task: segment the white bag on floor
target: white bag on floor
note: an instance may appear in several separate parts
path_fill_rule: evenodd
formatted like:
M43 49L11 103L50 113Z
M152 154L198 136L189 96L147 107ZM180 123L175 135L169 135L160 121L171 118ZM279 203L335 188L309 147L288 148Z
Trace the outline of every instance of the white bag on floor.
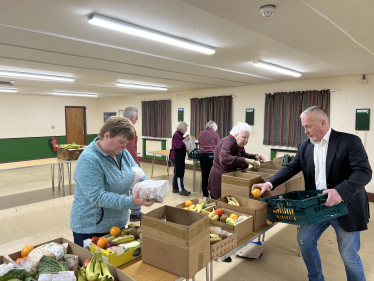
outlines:
M196 148L195 139L193 136L189 136L189 140L185 142L185 145L188 152L190 152L194 150Z
M139 197L142 199L151 200L155 199L158 202L163 203L164 199L167 194L169 190L169 181L164 180L160 181L157 181L148 180L140 182L139 182L134 186L133 190L133 194L136 194L135 193L138 188L142 188L141 189L139 193Z
M133 181L131 186L130 189L134 189L132 188L134 187L136 183L141 182L145 176L145 174L143 170L139 167L132 167L133 173Z

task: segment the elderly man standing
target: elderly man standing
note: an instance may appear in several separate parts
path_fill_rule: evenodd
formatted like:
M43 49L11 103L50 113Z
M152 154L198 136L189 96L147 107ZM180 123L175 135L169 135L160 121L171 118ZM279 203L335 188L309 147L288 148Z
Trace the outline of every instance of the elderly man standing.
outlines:
M126 148L133 158L136 163L140 166L140 165L137 154L137 144L138 136L137 136L135 128L134 127L134 132L135 134L134 139L127 144ZM134 126L138 119L138 112L137 108L133 107L128 107L124 109L123 113L123 117L124 117L130 120ZM141 221L141 215L142 215L140 206L138 206L132 209L131 210L130 221L133 222L137 221ZM131 189L131 195L133 194Z

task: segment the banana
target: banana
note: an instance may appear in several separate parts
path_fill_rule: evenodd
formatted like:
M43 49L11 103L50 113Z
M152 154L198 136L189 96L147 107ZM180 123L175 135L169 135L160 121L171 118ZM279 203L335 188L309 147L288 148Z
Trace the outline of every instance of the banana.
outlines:
M217 215L214 216L210 219L214 220L218 220L219 218L219 216Z
M106 263L102 260L101 261L101 269L104 277L105 276L106 276L108 281L113 281L114 279L110 272Z
M201 209L201 213L204 214L209 215L210 213L210 212L203 209L202 211Z
M116 237L111 235L107 237L107 240L110 241L114 240Z
M78 270L78 281L86 281L86 278L84 273L82 272L84 271Z
M94 268L94 272L98 274L98 278L97 279L98 281L102 281L103 277L101 273L101 264L99 260L96 260L96 262Z
M220 238L218 235L214 234L210 234L210 238Z
M86 270L86 269L82 267L81 266L80 270L85 276Z
M213 244L222 240L221 238L210 238L210 244Z
M112 241L116 243L118 245L123 243L128 242L135 240L135 237L132 235L124 235L126 236L122 236L118 238L113 239Z
M240 206L240 205L237 199L233 197L231 197L232 201L237 205L235 206Z
M99 274L94 272L95 261L93 257L92 259L88 265L87 264L86 273L86 277L87 281L96 281L98 279L99 275Z
M194 204L189 207L191 209L189 210L194 209L196 208L196 204L195 206Z
M208 214L209 218L213 218L211 217L215 216L215 212L214 207L212 211L209 215Z

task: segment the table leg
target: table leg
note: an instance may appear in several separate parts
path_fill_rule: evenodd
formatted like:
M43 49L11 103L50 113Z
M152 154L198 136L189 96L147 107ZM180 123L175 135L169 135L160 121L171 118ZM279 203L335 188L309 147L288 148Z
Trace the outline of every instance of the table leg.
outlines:
M196 165L196 159L193 159L193 190L195 193L195 179Z
M58 164L58 190L60 190L61 180L61 166L60 168L61 164Z
M298 247L299 257L301 257L301 251L298 243L297 242ZM298 224L297 229L297 235L298 235L300 227Z
M63 196L65 196L65 192L64 177L64 166L62 163L61 167L62 165L62 182Z
M68 173L69 183L69 187L70 195L72 194L71 179L72 170L71 169L71 162L68 162L67 165Z
M209 281L209 264L207 264L205 268L206 268L206 281ZM213 262L212 260L211 262Z
M51 170L52 184L52 191L54 191L54 165L51 165Z
M167 156L167 171L169 177L169 156Z
M155 154L153 154L152 164L152 168L151 179L153 176L154 165L155 159Z
M210 281L213 281L213 261L214 260L210 261Z

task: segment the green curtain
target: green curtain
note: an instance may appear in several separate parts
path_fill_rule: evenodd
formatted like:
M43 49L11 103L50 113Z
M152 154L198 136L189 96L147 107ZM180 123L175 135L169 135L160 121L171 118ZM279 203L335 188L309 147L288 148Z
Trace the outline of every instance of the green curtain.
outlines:
M172 138L171 129L171 100L156 100L154 101L142 101L142 135L145 136L165 138Z
M263 144L269 145L297 147L301 141L305 140L307 137L301 124L300 115L304 110L312 106L321 106L329 116L330 108L330 90L312 91L301 91L285 93L286 92L265 95L264 136Z
M232 128L232 96L214 96L216 97L198 98L191 98L191 116L190 131L191 135L198 139L199 133L204 130L205 130L205 126L208 121L211 120L215 121L218 127L217 132L220 136L220 138L227 136Z

